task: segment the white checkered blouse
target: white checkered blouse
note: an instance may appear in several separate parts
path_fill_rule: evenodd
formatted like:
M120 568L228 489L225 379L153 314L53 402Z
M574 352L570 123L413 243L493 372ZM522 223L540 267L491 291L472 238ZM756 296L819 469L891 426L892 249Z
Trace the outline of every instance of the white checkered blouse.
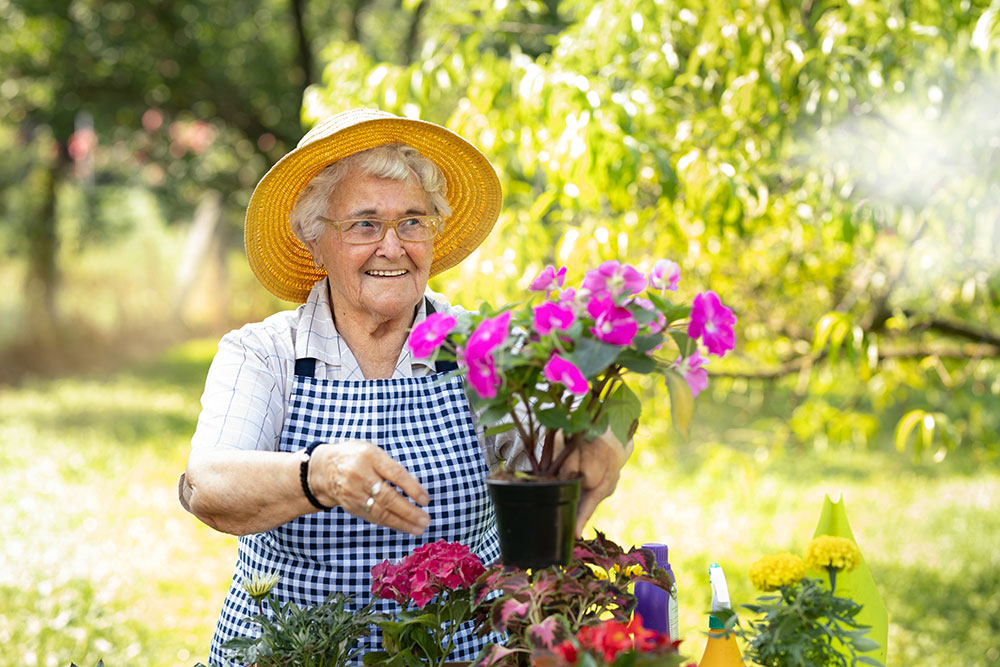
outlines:
M364 380L363 375L353 354L336 330L329 305L327 279L321 279L313 288L306 302L294 310L279 312L258 323L249 324L224 336L210 368L201 402L202 408L192 442L192 448L222 446L248 450L277 451L286 415L286 400L293 388L296 358L316 358L315 378L321 380ZM480 440L487 463L491 468L502 458L513 458L520 450L520 443L511 432L495 436L483 436L480 429ZM396 363L393 378L420 377L430 374L434 369L428 360L414 359L405 344ZM437 312L456 314L463 312L461 308L449 305L439 294L427 293ZM422 301L414 322L418 323L426 317L426 303Z

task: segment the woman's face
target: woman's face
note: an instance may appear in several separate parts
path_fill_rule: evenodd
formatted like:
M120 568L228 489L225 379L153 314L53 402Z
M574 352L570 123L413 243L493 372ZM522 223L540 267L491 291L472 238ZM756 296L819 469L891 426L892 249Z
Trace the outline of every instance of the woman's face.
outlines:
M324 265L329 276L331 296L336 313L382 321L411 316L412 310L424 294L433 257L433 240L421 242L401 242L392 229L387 229L383 239L375 244L355 245L343 243L337 230L329 225L321 238L309 244L314 256ZM407 215L425 215L434 214L428 195L413 176L403 181L379 178L351 171L339 183L330 197L326 217L334 221L361 218L395 219Z

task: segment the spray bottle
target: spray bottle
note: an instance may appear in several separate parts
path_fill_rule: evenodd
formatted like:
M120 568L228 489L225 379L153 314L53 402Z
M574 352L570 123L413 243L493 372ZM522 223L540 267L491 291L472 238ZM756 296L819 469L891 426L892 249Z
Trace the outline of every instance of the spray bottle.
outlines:
M638 582L635 586L635 594L637 601L636 611L641 617L643 626L662 635L669 636L672 641L680 638L678 632L678 613L676 584L667 592L654 584L646 582ZM669 550L667 545L658 543L647 543L642 546L653 553L657 565L673 575L669 560Z
M698 667L743 667L744 663L739 648L733 635L724 633L724 623L716 616L715 612L731 609L728 587L723 570L719 565L713 563L709 569L709 577L712 593L712 603L709 621L709 635L704 653Z

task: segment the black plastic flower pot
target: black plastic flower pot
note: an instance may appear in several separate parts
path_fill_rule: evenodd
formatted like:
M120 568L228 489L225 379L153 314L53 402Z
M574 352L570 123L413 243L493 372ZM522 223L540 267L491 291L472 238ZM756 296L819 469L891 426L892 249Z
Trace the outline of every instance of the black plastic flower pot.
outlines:
M536 569L558 564L568 566L573 552L577 506L581 490L581 481L579 477L569 480L531 481L491 479L487 481L496 512L502 564L523 569Z

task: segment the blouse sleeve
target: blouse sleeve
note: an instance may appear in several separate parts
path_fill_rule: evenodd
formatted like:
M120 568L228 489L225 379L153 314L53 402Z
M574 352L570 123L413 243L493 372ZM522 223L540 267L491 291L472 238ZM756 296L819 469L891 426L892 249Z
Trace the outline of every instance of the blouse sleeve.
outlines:
M245 327L225 336L219 343L219 349L210 367L201 401L202 409L192 441L192 448L222 446L248 450L277 450L284 419L285 397L286 360L264 340L254 335L253 329Z

